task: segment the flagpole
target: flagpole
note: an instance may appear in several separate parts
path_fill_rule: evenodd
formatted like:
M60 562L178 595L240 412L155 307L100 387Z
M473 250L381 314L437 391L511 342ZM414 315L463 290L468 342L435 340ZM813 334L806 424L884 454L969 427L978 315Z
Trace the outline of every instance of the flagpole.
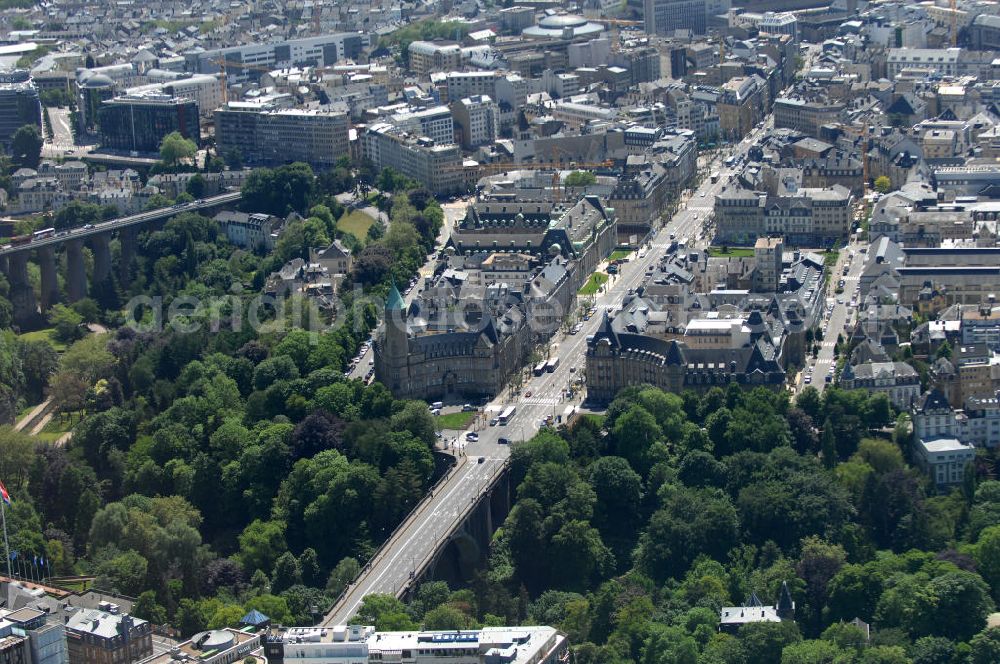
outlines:
M7 565L8 576L13 580L12 568L9 545L5 514L5 501L0 498L0 520L2 520L4 542Z

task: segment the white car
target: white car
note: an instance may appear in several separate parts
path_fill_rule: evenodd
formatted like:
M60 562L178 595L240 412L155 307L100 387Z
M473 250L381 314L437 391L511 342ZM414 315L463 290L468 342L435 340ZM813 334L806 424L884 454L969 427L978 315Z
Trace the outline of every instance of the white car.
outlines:
M479 437L477 433L475 432L467 432L465 437L468 442L474 442L478 441Z

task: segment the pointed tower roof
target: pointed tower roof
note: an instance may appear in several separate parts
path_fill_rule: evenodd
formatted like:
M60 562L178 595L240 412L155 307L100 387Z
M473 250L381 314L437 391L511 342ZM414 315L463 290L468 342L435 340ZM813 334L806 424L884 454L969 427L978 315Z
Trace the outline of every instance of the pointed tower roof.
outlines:
M786 581L783 580L776 608L776 610L780 615L784 612L789 612L794 611L794 602L792 598Z
M405 309L405 304L393 280L390 289L388 296L386 307L387 310L397 310L401 311Z

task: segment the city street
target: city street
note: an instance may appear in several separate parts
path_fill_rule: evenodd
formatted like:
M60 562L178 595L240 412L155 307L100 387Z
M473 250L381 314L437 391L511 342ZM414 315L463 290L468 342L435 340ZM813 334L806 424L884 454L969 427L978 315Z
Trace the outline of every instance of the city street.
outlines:
M597 314L583 324L583 329L577 335L556 335L552 355L560 358L559 366L552 372L529 378L511 401L508 390L487 404L485 410L490 416L513 404L517 410L507 425L486 426L478 431L478 441L467 442L460 436L458 464L405 520L323 621L324 625L345 624L358 609L365 595L373 593L399 594L411 580L411 574L422 570L422 561L430 558L459 524L469 508L502 471L510 453L511 445L498 442L503 437L515 443L531 438L542 425L542 419L549 415L560 415L568 404L580 405L583 397L579 394L572 402L563 396L564 389L584 370L587 336L595 333L602 320L604 311L614 311L621 307L625 295L640 284L648 268L658 263L669 247L671 233L680 238L688 237L699 248L707 247L708 239L697 240L701 227L710 216L715 196L723 187L729 172L719 166L726 155L744 153L752 143L744 141L718 156L702 174L702 181L689 200L653 238L649 250L640 258L637 251L631 260L621 266L621 271L595 299ZM446 219L460 218L459 209L446 208ZM706 176L713 170L721 171L720 180L714 183ZM358 365L367 373L370 350ZM754 131L754 139L763 132L763 127Z

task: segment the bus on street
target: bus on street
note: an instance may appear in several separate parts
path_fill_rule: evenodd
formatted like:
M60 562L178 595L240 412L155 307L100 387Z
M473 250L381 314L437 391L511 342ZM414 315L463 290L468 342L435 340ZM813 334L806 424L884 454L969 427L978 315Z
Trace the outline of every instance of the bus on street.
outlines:
M516 407L512 405L504 409L501 413L498 418L498 423L502 426L506 426L514 416L516 412Z
M542 375L546 369L546 362L543 360L534 366L533 371L533 375L537 377Z
M559 364L559 357L554 357L550 359L545 363L545 371L551 373L555 371Z

